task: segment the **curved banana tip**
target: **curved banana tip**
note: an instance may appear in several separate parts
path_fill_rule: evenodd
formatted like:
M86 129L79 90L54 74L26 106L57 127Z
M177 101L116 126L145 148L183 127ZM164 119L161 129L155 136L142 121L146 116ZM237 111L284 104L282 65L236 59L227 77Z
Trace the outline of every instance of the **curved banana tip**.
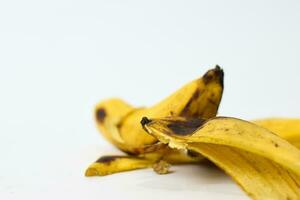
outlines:
M148 119L147 117L143 117L141 121L142 122L140 122L143 127L147 124L148 124L153 120Z
M215 70L218 70L223 71L221 67L217 64L215 67Z
M216 65L214 70L216 74L220 77L220 81L223 82L224 78L224 72L222 68L218 65Z
M211 69L204 74L203 79L205 83L208 83L212 81L216 81L217 80L222 87L223 89L224 85L224 72L222 68L218 65L216 65L215 68Z

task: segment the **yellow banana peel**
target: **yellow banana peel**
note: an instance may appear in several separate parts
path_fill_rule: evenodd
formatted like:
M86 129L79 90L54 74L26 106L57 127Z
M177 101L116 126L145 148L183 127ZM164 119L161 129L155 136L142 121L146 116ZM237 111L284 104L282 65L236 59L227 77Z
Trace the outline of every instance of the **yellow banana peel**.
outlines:
M205 158L201 155L193 156L189 156L185 151L181 150L172 149L165 145L156 150L152 152L136 155L108 155L100 157L97 161L91 164L88 168L85 173L86 176L102 176L120 172L152 167L154 171L159 174L163 174L168 173L168 170L161 170L161 168L166 169L164 168L169 168L169 164L197 163L198 163Z
M140 121L143 116L155 117L155 118L171 116L200 117L206 119L216 116L223 90L223 71L218 65L214 68L206 72L202 78L190 82L174 93L154 106L147 108L135 108L120 99L111 99L103 101L96 105L95 112L95 116L97 127L104 136L107 139L123 151L133 154L139 154L144 152L144 147L156 143L157 139L151 136L144 131L140 125Z
M216 117L219 105L222 98L224 73L221 67L217 66L204 74L202 78L190 82L162 101L153 106L146 108L136 108L117 98L103 101L98 104L95 109L95 116L97 127L106 139L127 154L125 155L109 155L103 156L89 166L85 173L86 176L102 176L124 171L151 167L159 174L165 174L169 172L170 164L199 163L206 158L213 162L233 178L250 197L254 199L287 200L300 199L300 149L300 119L275 118L256 120L251 122L229 117Z
M174 149L187 150L191 150L201 154L213 162L222 169L236 181L248 195L254 199L268 199L272 200L291 199L300 199L300 150L285 140L268 130L253 123L234 118L224 117L218 117L207 120L199 119L190 119L179 117L173 117L169 118L157 119L150 120L147 118L143 118L142 123L143 127L148 133L157 138L163 143Z
M98 128L105 138L121 150L130 155L130 157L117 159L110 162L102 163L101 159L90 165L86 171L86 176L105 175L117 172L126 171L131 169L142 168L141 166L148 167L148 162L154 164L162 159L171 163L186 163L195 162L203 159L203 156L191 156L188 154L177 151L160 151L159 149L165 145L158 144L158 139L150 135L140 126L140 121L143 116L148 116L157 118L169 116L200 117L206 119L216 116L220 101L221 101L223 90L223 80L224 74L222 69L218 65L213 69L209 70L200 78L190 82L168 97L150 108L135 108L120 99L111 99L98 103L95 109L95 115L96 123ZM148 160L146 162L140 162L141 157ZM149 159L149 153L152 158L154 153L156 159ZM129 162L130 164L122 162Z
M253 121L254 123L267 129L285 139L295 146L299 148L300 148L300 119L290 118L268 118L270 119L265 119L257 120Z

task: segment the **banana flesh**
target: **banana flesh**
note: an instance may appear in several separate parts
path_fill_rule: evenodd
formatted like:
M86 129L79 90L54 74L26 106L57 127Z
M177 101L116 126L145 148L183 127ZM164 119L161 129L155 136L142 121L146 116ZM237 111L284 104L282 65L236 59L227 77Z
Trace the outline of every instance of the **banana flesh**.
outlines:
M235 180L249 196L255 199L300 199L300 150L283 139L266 129L252 123L238 119L223 117L218 117L207 120L199 119L188 119L180 117L147 120L143 120L143 126L148 133L154 136L171 148L185 150L191 150L201 154L216 164Z

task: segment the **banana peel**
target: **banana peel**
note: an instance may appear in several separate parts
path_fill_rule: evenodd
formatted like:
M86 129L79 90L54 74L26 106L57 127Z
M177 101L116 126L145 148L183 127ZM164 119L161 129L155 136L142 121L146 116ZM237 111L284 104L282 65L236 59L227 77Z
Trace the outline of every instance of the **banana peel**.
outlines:
M300 199L300 150L288 142L277 135L266 129L253 123L234 118L226 117L218 117L206 120L198 118L190 119L182 117L168 117L170 118L154 119L143 118L141 122L144 129L151 135L157 138L163 143L174 149L194 151L204 156L221 168L238 183L241 187L252 199L272 200L291 199Z
M300 148L300 119L294 118L268 118L270 119L265 119L255 120L252 122L267 129L285 139L295 146L299 148Z
M153 106L148 108L136 108L132 106L120 99L111 99L103 101L97 104L95 110L95 121L99 130L105 138L121 150L128 153L137 155L143 153L145 148L156 143L157 139L146 133L140 125L140 121L143 116L148 116L154 118L158 118L170 116L199 117L206 119L216 116L219 105L222 97L223 89L223 84L224 74L222 69L218 65L213 69L209 70L199 79L190 82L165 99Z
M173 149L165 145L158 143L161 147L155 151L147 153L136 155L108 155L100 157L97 161L91 164L87 169L84 176L101 176L108 175L120 172L128 171L137 169L150 168L152 167L154 171L160 174L167 174L169 171L170 164L179 164L194 163L198 163L205 158L201 155L193 156L186 153L186 151L182 150Z
M119 99L111 99L98 103L95 109L95 117L98 128L105 138L125 153L127 155L109 155L103 156L89 166L84 175L89 176L102 176L119 172L151 167L159 174L165 174L169 172L170 164L198 163L206 158L213 162L222 169L235 180L248 195L254 199L300 199L300 152L296 147L300 148L300 119L290 119L278 118L255 120L252 123L238 119L225 117L215 117L222 97L224 72L217 66L204 74L202 78L192 81L159 103L149 108L136 108ZM144 115L152 119L143 118L140 125L140 120Z
M204 74L202 78L192 81L159 103L149 108L136 108L119 99L111 99L98 103L95 110L95 117L98 128L105 138L125 153L127 155L111 155L103 156L89 166L84 175L89 176L102 176L119 172L151 167L159 174L165 174L169 172L170 164L198 163L206 158L215 163L236 181L247 194L254 199L300 199L300 150L295 147L300 148L300 119L291 119L277 118L254 120L252 123L234 118L215 117L222 97L224 72L217 66ZM152 119L143 118L140 125L140 120L144 115Z
M109 162L104 161L100 158L89 166L85 173L86 176L106 175L118 172L126 171L141 168L146 168L150 166L155 166L154 170L160 173L167 170L158 170L160 165L168 166L165 164L156 165L163 160L171 164L191 163L203 160L203 156L199 155L192 155L176 150L172 150L161 145L156 138L148 134L140 125L140 121L143 116L148 116L154 118L159 118L169 116L196 117L200 117L204 119L208 119L216 116L223 92L223 86L224 72L218 65L216 67L208 71L200 78L190 82L165 99L153 106L148 108L136 108L132 106L120 99L111 99L103 101L96 105L95 112L95 119L97 127L105 138L110 142L128 155L114 159L117 156L104 156L104 158L112 157Z

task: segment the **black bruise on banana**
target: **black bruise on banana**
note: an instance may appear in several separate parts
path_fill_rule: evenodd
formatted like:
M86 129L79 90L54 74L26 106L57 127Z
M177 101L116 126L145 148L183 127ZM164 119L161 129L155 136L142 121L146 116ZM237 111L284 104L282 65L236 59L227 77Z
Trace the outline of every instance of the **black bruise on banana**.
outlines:
M194 118L196 119L192 119L185 121L173 121L168 124L167 127L173 131L173 134L179 135L183 136L192 134L194 132L207 121L199 118Z
M95 162L100 163L109 163L116 160L116 159L123 158L130 158L130 156L103 156L101 157Z
M100 121L98 122L103 123L106 116L106 112L105 109L101 108L100 108L96 111L96 115L95 113L97 121Z

